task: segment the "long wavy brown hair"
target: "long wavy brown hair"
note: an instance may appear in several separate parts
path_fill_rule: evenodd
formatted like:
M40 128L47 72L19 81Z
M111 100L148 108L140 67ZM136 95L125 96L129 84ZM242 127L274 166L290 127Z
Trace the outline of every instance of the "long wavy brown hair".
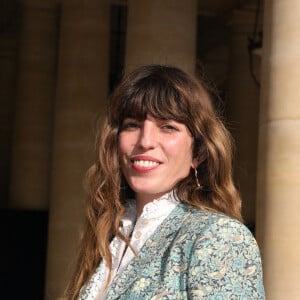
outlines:
M87 173L88 193L86 208L86 225L74 274L67 289L67 299L77 299L81 288L87 284L99 263L103 259L111 270L112 260L109 245L114 236L118 236L129 245L129 241L119 230L121 216L124 212L125 203L133 194L123 177L120 168L118 149L118 135L124 119L128 117L144 120L147 114L159 119L172 120L185 124L193 138L193 156L201 162L197 168L201 188L197 187L194 170L176 185L178 198L184 203L202 210L209 210L224 214L241 221L240 207L241 203L239 195L232 181L232 144L230 135L213 108L211 94L205 83L175 67L158 65L151 65L141 67L126 76L111 96L108 109L108 114L98 139L99 154L97 160Z

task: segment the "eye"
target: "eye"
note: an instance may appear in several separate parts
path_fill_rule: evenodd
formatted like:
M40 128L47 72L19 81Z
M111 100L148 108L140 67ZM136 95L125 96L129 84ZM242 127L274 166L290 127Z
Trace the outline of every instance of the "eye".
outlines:
M130 119L125 119L120 129L120 131L130 130L134 130L138 128L139 128L139 124L136 120Z
M174 125L171 123L167 123L162 125L161 124L160 128L167 132L171 132L178 131L178 128Z

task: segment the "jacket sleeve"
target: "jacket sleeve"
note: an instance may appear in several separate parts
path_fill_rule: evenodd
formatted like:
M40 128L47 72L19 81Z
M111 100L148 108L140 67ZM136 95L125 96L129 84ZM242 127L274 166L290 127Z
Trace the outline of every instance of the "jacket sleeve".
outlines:
M217 300L234 299L252 300L265 299L262 275L262 269L259 250L255 240L249 230L243 225L237 221L225 217L221 217L206 228L203 234L198 237L195 242L190 262L188 278L188 292L191 299L213 299Z

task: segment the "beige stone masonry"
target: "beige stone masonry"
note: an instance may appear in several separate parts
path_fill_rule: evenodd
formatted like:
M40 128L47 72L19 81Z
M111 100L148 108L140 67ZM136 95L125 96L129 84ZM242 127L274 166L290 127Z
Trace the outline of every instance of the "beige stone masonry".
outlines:
M296 0L281 0L275 1L265 0L264 38L262 68L262 84L259 131L258 191L257 222L257 238L262 252L267 299L278 300L291 300L300 299L300 287L299 283L300 273L300 219L299 215L300 207L300 77L300 2Z
M159 0L128 0L128 7L127 45L126 50L126 71L129 71L140 65L157 63L164 64L171 64L176 65L190 72L195 72L196 34L196 26L197 4L196 0L179 1L167 0L163 1Z
M96 119L105 112L108 87L108 52L109 30L109 2L105 0L92 0L88 1L66 0L61 3L60 40L57 90L55 112L55 120L50 204L46 289L46 299L57 299L63 292L70 277L70 264L78 252L78 244L84 213L84 204L86 197L83 186L84 175L94 159Z

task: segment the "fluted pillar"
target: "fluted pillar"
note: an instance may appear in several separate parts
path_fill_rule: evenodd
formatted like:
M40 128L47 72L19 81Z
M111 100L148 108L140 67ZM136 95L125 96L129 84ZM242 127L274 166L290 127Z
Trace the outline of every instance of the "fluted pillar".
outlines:
M10 207L17 209L47 210L48 206L49 181L51 145L52 137L53 101L55 93L56 58L57 19L56 0L50 0L41 1L37 0L27 0L22 2L22 19L20 48L18 72L17 95L14 123L14 134L12 152L11 179L10 188Z
M242 211L245 222L251 226L255 223L256 182L257 164L258 127L259 95L259 88L252 77L249 64L248 41L248 37L252 35L255 21L255 7L250 6L243 9L237 9L233 11L229 24L231 35L228 81L228 101L227 105L228 119L228 124L234 138L236 145L234 177L241 194L243 202ZM258 57L252 55L252 66L256 77L258 73ZM261 26L261 20L259 25Z
M55 119L51 189L47 262L46 299L57 299L62 293L70 276L70 265L77 252L77 248L84 212L84 204L86 196L83 187L84 175L91 163L95 140L94 132L96 125L96 118L104 113L108 87L108 57L109 25L109 2L105 0L82 1L78 0L63 0L61 4L60 41L57 92L55 111Z
M142 1L138 0L128 0L128 16L127 39L125 65L127 71L132 69L140 65L158 63L176 65L188 71L195 72L196 32L197 0L180 1L166 0L146 0Z
M278 300L284 299L289 300L300 299L300 288L299 284L300 272L300 219L299 215L300 207L300 91L299 87L300 69L300 25L299 21L300 11L300 2L296 0L283 0L279 1L265 0L265 10L262 68L262 86L260 110L259 133L258 187L257 226L257 236L262 252L267 299Z

